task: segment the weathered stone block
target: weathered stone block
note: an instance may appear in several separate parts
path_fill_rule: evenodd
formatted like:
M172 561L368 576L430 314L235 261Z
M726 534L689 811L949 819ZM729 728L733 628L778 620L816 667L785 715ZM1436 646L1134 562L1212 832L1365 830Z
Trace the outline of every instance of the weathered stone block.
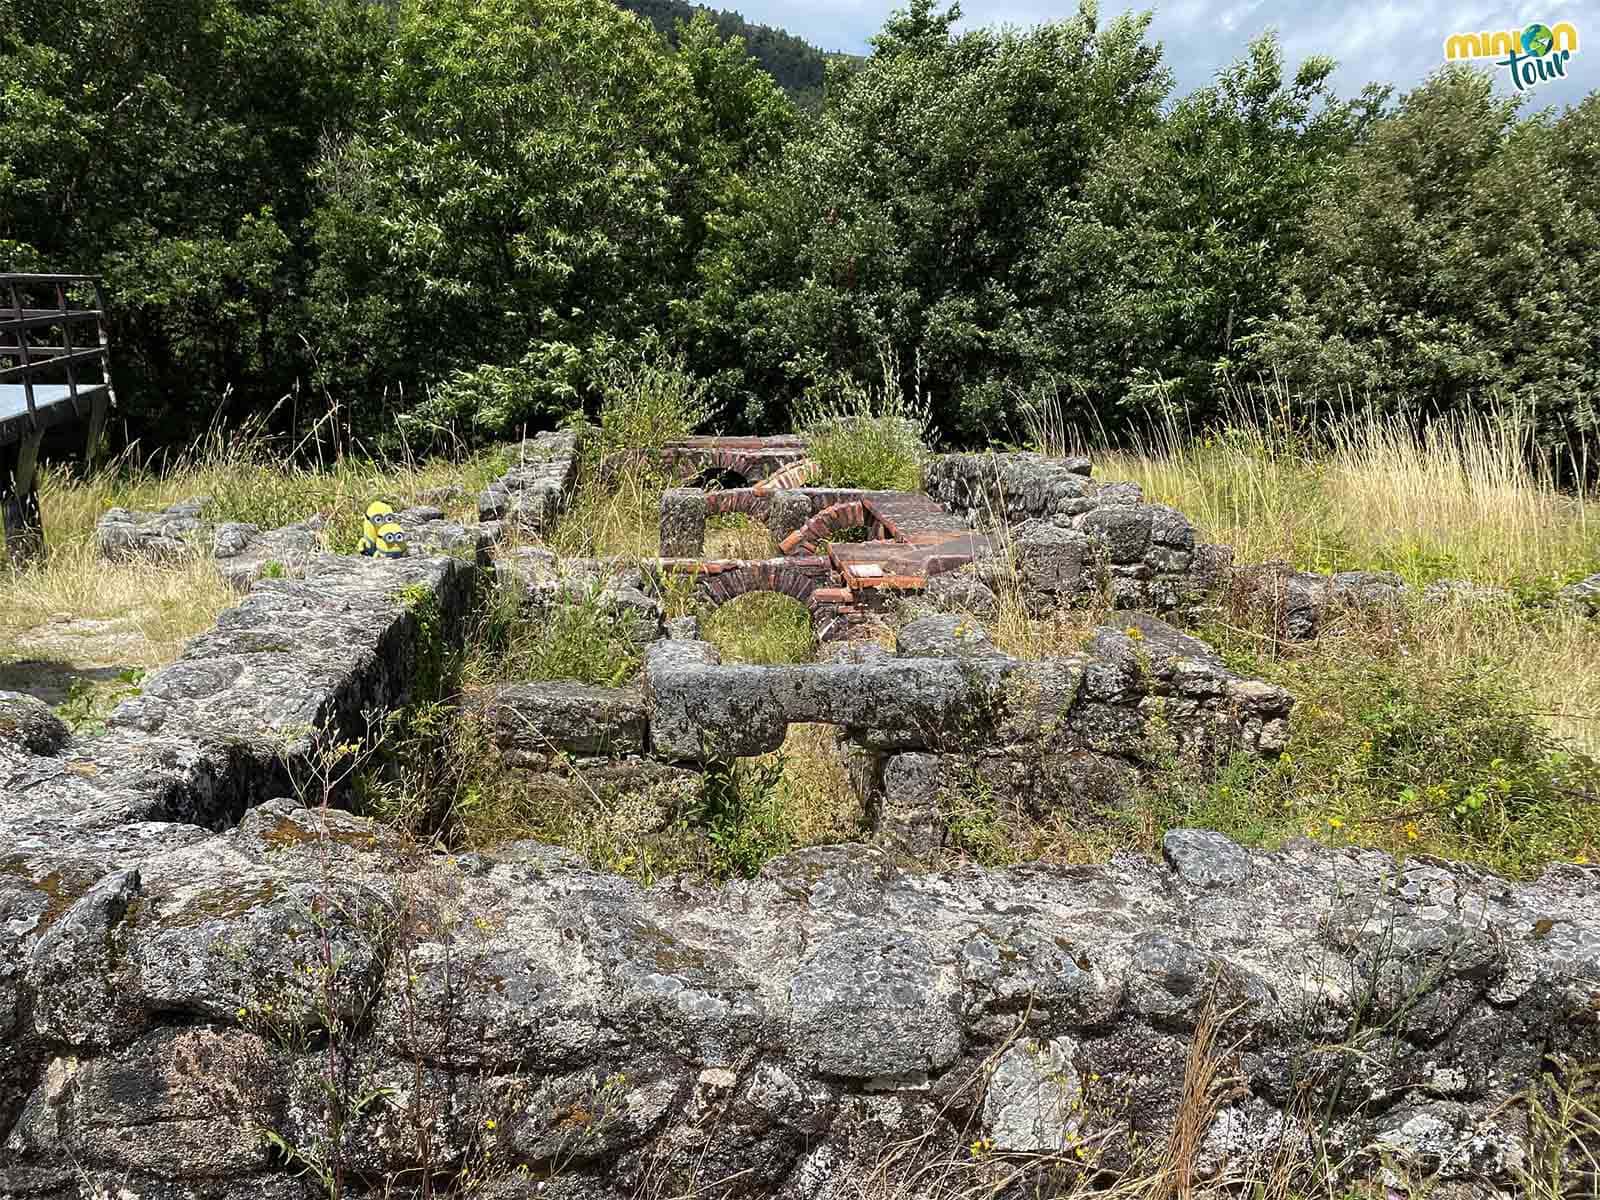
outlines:
M959 992L953 972L935 963L927 943L916 934L847 929L824 940L798 966L790 984L791 1051L799 1061L826 1075L856 1079L889 1079L941 1070L954 1062L960 1050Z
M1142 561L1150 546L1152 525L1152 513L1150 508L1142 504L1109 504L1091 511L1076 519L1075 524L1080 530L1104 545L1109 561L1115 564L1134 564Z
M1162 845L1163 855L1168 863L1184 882L1201 889L1229 887L1243 882L1249 874L1249 857L1239 846L1222 835L1204 829L1173 829L1164 834Z
M665 558L700 558L704 553L707 511L704 491L699 488L666 489L661 498L659 546L661 556Z
M213 554L223 578L237 591L245 592L259 579L267 577L282 578L301 578L312 562L324 552L321 536L324 523L319 515L304 521L265 532L252 523L230 522L218 526L213 537Z
M70 730L47 704L30 695L8 691L0 691L0 745L11 745L34 755L46 756L54 754L70 739Z
M886 757L881 766L881 777L876 796L868 799L876 838L892 850L919 859L929 858L941 848L945 830L938 803L941 790L946 782L943 756L926 753L904 753Z
M178 502L159 512L143 512L117 508L109 509L96 523L95 538L102 557L115 561L170 561L202 554L210 534L210 524L201 518L202 508L211 501L209 497L195 497Z
M1084 532L1045 522L1032 522L1015 530L1012 543L1017 583L1024 606L1030 614L1036 616L1082 601L1098 592L1104 556L1102 545Z
M1001 654L981 628L971 622L953 614L942 614L915 619L901 628L896 635L896 653L903 657L963 658L996 656Z
M1560 600L1586 615L1594 615L1600 612L1600 573L1566 586L1557 593Z
M987 1084L983 1109L984 1126L995 1150L1007 1153L1056 1154L1069 1149L1085 1121L1084 1091L1073 1060L1077 1045L1072 1039L1054 1039L1040 1043L1023 1038L1009 1048L995 1064Z
M814 513L810 496L802 491L790 489L772 492L767 500L766 524L775 542L780 543L791 534L805 526Z
M479 495L479 522L497 521L537 534L547 531L561 514L577 478L580 432L571 429L545 432L523 442L519 448L516 464Z
M981 621L993 621L999 617L999 600L993 589L980 579L974 566L970 565L960 569L931 576L928 580L923 593L925 600L939 610L947 612L955 611L969 613Z
M822 723L843 726L862 743L875 749L917 749L933 744L959 730L971 730L974 716L990 709L990 691L998 686L1009 659L984 657L966 661L946 658L896 658L847 664L812 664L782 667L722 665L710 644L661 640L647 649L644 669L645 693L651 714L652 751L669 759L701 760L762 754L780 747L789 723Z
M514 759L542 760L555 753L627 755L645 752L647 724L643 696L637 690L590 686L568 681L542 681L498 685L474 700L473 708L479 713L496 745Z

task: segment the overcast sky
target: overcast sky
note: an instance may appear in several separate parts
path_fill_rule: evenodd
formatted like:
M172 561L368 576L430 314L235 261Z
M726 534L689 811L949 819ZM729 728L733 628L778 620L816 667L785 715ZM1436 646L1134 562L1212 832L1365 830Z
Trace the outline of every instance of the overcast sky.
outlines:
M1570 60L1568 79L1539 84L1530 90L1530 107L1573 104L1600 85L1600 0L1490 3L1417 0L1408 3L1335 0L1164 0L1150 5L1101 0L1102 20L1126 8L1155 9L1152 36L1161 41L1181 92L1207 83L1219 68L1238 56L1250 38L1270 26L1278 30L1291 66L1309 54L1331 54L1341 65L1334 81L1341 94L1355 95L1364 83L1378 79L1405 91L1442 63L1444 38L1454 32L1520 29L1533 22L1571 21L1580 34L1580 51ZM744 0L736 5L746 19L782 27L827 50L867 53L867 41L897 5L896 0ZM1077 0L963 0L963 25L1010 24L1028 26L1075 13ZM1492 68L1504 80L1504 68Z

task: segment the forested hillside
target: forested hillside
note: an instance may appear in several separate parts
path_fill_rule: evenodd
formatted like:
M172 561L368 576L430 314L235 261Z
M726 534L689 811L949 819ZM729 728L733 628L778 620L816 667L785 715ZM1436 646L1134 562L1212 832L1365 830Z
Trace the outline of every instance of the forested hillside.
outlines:
M709 8L679 0L617 0L622 7L645 18L661 33L676 44L676 26L680 23L688 24L701 10L708 14L722 37L741 37L748 52L796 102L811 107L819 106L822 96L825 65L829 56L800 38L781 29L748 22L737 12Z
M117 314L118 374L129 437L180 442L209 421L257 413L300 424L320 414L365 441L491 438L592 405L620 354L658 345L712 387L725 429L779 429L800 397L853 380L924 398L946 443L1012 438L1026 412L1048 406L1113 436L1173 417L1204 426L1238 385L1269 377L1294 408L1364 405L1429 414L1489 405L1523 409L1547 446L1594 437L1600 388L1600 98L1563 112L1534 112L1466 68L1443 69L1408 94L1334 95L1327 59L1288 64L1270 36L1246 46L1210 87L1174 97L1168 64L1140 18L1097 19L1093 7L1031 30L955 30L956 11L918 0L886 22L869 57L808 116L707 12L696 13L673 50L647 21L600 0L221 0L0 0L0 264L104 273ZM815 58L776 34L785 84L814 79Z

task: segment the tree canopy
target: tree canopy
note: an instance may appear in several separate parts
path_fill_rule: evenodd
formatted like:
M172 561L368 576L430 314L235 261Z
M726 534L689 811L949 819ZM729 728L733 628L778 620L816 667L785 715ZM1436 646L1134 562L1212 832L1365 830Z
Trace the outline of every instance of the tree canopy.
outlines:
M854 377L925 395L947 441L1008 437L1020 406L1045 394L1110 431L1173 415L1209 420L1224 382L1268 373L1307 408L1356 401L1429 413L1504 404L1535 414L1546 443L1593 437L1596 427L1600 101L1531 116L1468 68L1448 68L1395 101L1383 87L1338 97L1327 58L1288 66L1273 36L1256 39L1209 86L1179 97L1145 16L1100 20L1093 4L1032 29L960 29L958 9L918 0L889 17L865 60L776 71L758 26L653 0L634 13L605 0L0 0L0 257L13 268L103 272L117 316L117 368L130 436L181 441L216 415L332 413L363 437L486 437L555 422L587 402L620 355L660 344L708 382L733 426L781 428L804 393Z

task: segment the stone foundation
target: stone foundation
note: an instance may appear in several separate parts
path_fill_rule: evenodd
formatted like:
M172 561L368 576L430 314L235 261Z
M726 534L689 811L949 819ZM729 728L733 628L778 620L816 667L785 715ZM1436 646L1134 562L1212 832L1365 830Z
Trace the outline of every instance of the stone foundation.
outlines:
M1512 1187L1527 1129L1516 1096L1550 1061L1600 1058L1592 994L1600 969L1600 872L1565 866L1520 887L1468 870L1299 844L1256 855L1199 831L1168 834L1166 866L1127 855L1098 866L904 875L869 847L831 847L790 855L739 887L638 889L547 848L513 845L494 858L421 856L366 821L272 801L221 835L189 828L63 859L27 850L0 877L9 930L0 1195L65 1200L95 1195L309 1198L322 1192L257 1134L261 1129L338 1170L350 1195L420 1196L406 1181L420 1171L479 1182L491 1196L623 1199L646 1187L737 1177L742 1195L843 1200L883 1172L900 1181L940 1155L972 1186L995 1181L1030 1154L1040 1177L1085 1161L1111 1170L1164 1148L1183 1104L1185 1063L1199 1027L1213 1023L1229 1086L1197 1138L1201 1179L1309 1155L1307 1111L1347 1172L1380 1179L1384 1170L1436 1174L1434 1196L1487 1196Z
M1224 1086L1190 1133L1196 1179L1260 1178L1277 1162L1311 1161L1314 1131L1343 1177L1399 1187L1424 1176L1438 1200L1512 1193L1529 1158L1524 1094L1549 1070L1600 1060L1600 869L1565 865L1520 885L1462 866L1296 843L1253 854L1206 830L1169 831L1160 863L1125 854L1094 866L905 871L902 855L932 851L943 837L941 792L967 777L1039 810L1112 808L1156 714L1178 744L1200 755L1281 748L1290 698L1232 673L1203 645L1144 615L1117 616L1078 656L1042 664L1008 659L965 621L940 617L906 627L895 654L867 644L841 649L836 662L791 668L729 667L684 624L652 646L638 694L519 684L483 703L498 752L519 757L535 786L590 786L619 806L692 781L711 757L773 749L790 721L831 721L848 731L880 844L814 848L770 862L756 879L717 888L686 878L642 888L533 842L447 856L340 811L281 798L321 799L330 754L407 696L459 633L477 570L465 559L315 559L301 579L266 579L115 712L103 737L69 741L33 707L0 698L0 1197L242 1200L327 1195L321 1172L349 1196L415 1197L456 1188L508 1200L701 1193L845 1200L879 1184L912 1196L935 1174L954 1188L1028 1195L1090 1170L1151 1169L1184 1120L1186 1062L1209 1043ZM622 609L661 621L637 568L567 563L527 550L496 564L531 603L555 603L590 585ZM1149 522L1052 509L1047 528L1094 537L1111 567L1184 548ZM1082 500L1055 474L1028 505ZM1578 1190L1594 1182L1576 1152L1565 1165ZM637 823L671 819L665 802Z
M575 430L559 430L540 434L523 442L517 452L515 465L480 494L478 505L480 522L498 521L533 534L543 533L552 526L563 510L577 479L580 436Z

